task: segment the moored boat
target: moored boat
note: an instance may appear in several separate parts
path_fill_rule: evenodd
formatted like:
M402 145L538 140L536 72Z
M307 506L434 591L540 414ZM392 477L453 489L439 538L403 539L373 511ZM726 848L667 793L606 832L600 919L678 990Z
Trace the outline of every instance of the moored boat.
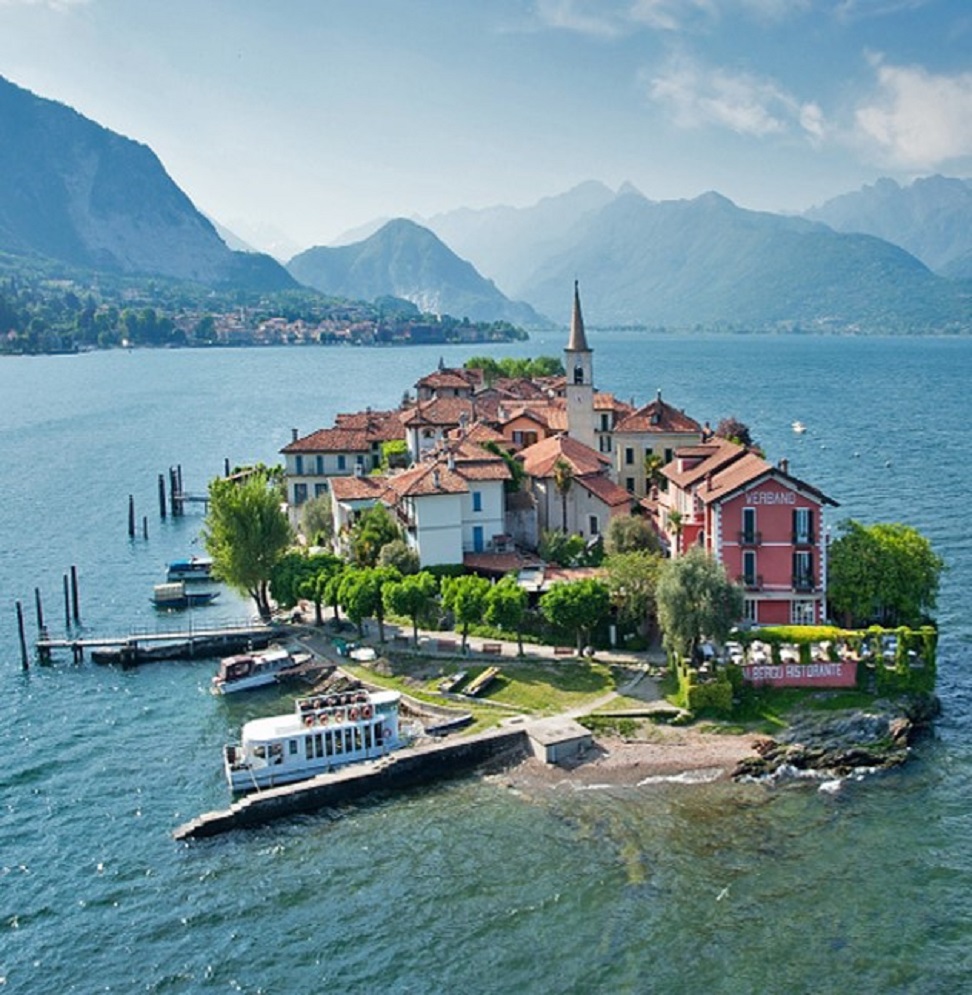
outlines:
M167 581L172 582L185 581L189 582L208 581L212 579L212 559L207 557L192 556L188 558L172 561L167 567Z
M250 720L241 729L241 743L224 746L224 770L230 788L235 792L243 792L301 781L349 764L379 758L399 747L399 691L382 690L374 692L361 691L297 699L293 713Z
M280 646L273 646L265 650L245 653L229 656L222 659L217 673L212 679L212 690L214 694L224 694L256 688L274 683L282 673L310 661L312 655L308 652L294 652Z
M162 609L182 609L209 604L218 596L219 591L203 591L189 590L184 581L179 581L154 585L152 600L156 607Z

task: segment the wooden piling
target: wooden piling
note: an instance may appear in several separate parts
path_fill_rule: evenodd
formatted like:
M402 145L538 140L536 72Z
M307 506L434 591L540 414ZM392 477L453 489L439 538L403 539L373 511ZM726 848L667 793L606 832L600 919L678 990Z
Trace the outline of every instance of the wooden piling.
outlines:
M146 541L148 538L148 523L147 516L143 516L142 521L142 529L143 537Z
M230 462L228 458L224 457L224 477L230 477Z
M129 495L128 514L128 531L129 537L133 539L135 536L135 512L133 495Z
M70 569L71 579L72 611L73 615L73 619L76 624L80 623L78 578L77 567L73 564Z
M165 478L163 473L158 473L158 496L160 516L163 521L167 518L166 494Z
M36 623L37 621L38 634L42 633L44 629L44 620L41 593L39 588L35 587L34 591L35 599Z
M170 510L173 518L178 517L179 513L179 502L177 478L176 467L169 467Z
M29 659L25 634L24 627L23 609L19 599L16 603L16 607L18 630L21 651L22 669L25 671L29 670Z
M71 619L68 576L66 573L62 575L63 583L64 613L65 611L65 625L69 630L71 626Z

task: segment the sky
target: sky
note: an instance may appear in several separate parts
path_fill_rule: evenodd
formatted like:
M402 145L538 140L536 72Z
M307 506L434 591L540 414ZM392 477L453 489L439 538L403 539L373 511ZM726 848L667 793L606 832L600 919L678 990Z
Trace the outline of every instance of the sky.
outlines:
M149 146L198 208L255 246L285 256L383 217L427 217L462 207L528 206L591 179L616 189L627 181L652 200L693 198L713 189L749 209L794 213L887 176L903 184L926 174L972 177L972 2L968 0L0 0L0 75L41 96L63 102L100 124Z

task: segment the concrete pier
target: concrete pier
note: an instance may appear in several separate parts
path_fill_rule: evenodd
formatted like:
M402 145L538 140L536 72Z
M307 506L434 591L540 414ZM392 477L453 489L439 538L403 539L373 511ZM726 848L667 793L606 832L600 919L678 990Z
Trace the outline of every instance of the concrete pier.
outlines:
M172 835L177 841L213 836L233 830L264 824L278 818L310 812L356 800L377 792L390 792L465 773L486 762L502 759L515 760L528 754L530 747L527 729L522 727L490 730L474 736L399 750L377 761L351 765L307 780L247 795L224 810L207 812L177 828Z

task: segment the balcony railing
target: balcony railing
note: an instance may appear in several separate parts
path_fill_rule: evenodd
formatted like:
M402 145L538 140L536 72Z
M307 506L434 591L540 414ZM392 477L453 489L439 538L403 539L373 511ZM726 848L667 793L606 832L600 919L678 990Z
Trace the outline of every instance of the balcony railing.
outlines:
M763 587L763 579L762 575L741 575L736 578L737 583L741 585L747 590L761 590Z
M762 540L762 534L758 531L740 531L738 534L738 541L739 545L750 546L757 546L761 544Z
M794 591L805 593L815 592L816 587L812 577L798 575L793 577L793 582L792 584Z
M816 537L814 533L810 532L804 532L800 533L793 533L791 536L791 540L794 545L815 545L816 541Z

